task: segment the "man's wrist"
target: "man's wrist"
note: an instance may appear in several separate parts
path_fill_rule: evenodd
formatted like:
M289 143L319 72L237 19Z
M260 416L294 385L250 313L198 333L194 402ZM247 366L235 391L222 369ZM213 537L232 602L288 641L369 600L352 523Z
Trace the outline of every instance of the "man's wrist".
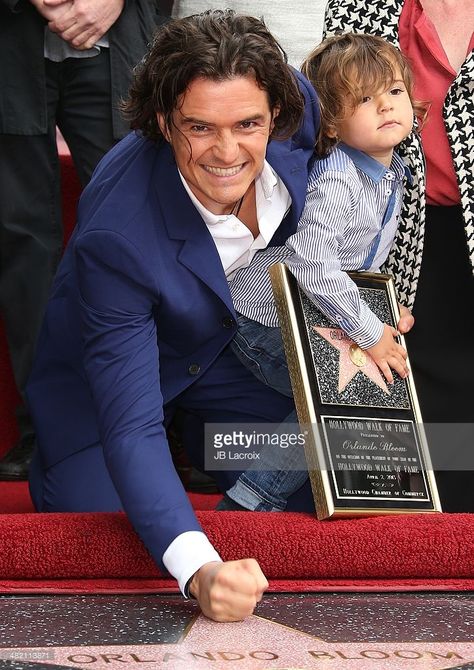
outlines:
M205 575L213 572L213 567L215 568L220 565L222 565L222 560L218 560L211 560L204 563L199 567L189 579L186 583L183 593L187 598L199 600L200 586L200 574L203 569Z
M181 591L185 596L185 590L189 582L189 591L192 593L191 583L192 579L200 568L205 564L212 562L221 562L221 558L202 531L188 531L177 536L169 546L163 555L163 562L167 570L177 579Z
M196 573L194 573L188 580L185 585L183 590L183 594L185 598L190 599L195 599L194 595L191 593L190 588L192 580L193 580Z

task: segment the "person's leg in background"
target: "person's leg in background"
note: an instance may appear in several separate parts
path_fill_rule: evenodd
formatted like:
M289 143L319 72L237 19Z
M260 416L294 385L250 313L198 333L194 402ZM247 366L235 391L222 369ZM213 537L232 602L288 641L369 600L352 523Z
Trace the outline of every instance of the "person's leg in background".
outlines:
M63 238L59 160L56 145L56 125L58 125L69 147L82 186L86 185L98 161L115 142L112 129L109 49L103 49L100 54L91 58L69 58L59 64L45 59L49 125L47 136L0 136L0 224L1 228L0 305L4 320L17 389L22 396L30 370L36 341L53 278L61 256ZM23 404L18 410L20 441L0 463L0 479L26 479L34 445L34 430L28 413Z
M443 512L474 512L473 482L474 478L474 347L472 335L474 331L474 281L468 255L461 207L427 207L426 213L426 228L422 264L414 308L415 325L407 337L407 344L423 420L427 427L427 433Z
M112 105L109 49L103 47L99 54L91 58L68 58L60 64L60 89L61 93L56 114L57 123L70 150L79 179L83 187L88 183L93 171L102 157L113 145L116 141L113 134L112 119Z
M60 258L62 246L59 163L56 148L55 112L58 96L58 91L55 77L56 73L53 68L48 79L48 129L46 134L34 136L0 134L0 309L3 319L16 385L22 397L30 370L36 341L52 280ZM18 408L19 441L0 463L0 479L26 479L34 441L34 432L29 415L23 405Z

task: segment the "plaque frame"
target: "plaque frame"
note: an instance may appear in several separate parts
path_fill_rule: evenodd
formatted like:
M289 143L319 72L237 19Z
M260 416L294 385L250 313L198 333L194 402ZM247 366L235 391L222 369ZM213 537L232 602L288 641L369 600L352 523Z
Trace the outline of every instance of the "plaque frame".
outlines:
M300 289L295 279L282 262L271 266L269 270L290 376L298 419L305 438L305 455L318 519L418 513L434 513L442 511L412 373L404 381L394 373L395 383L404 388L409 401L407 406L401 404L399 408L381 407L377 404L327 402L321 390L321 374L325 359L317 365L304 308L305 300L323 320L329 321ZM405 447L389 446L390 457L337 454L337 459L352 458L369 460L371 464L361 463L357 466L373 469L348 474L334 469L334 446L325 431L332 418L334 426L342 426L342 435L347 427L368 422L407 433ZM364 272L348 273L360 290L369 289L382 292L375 297L387 307L392 325L398 324L399 312L393 280L389 275ZM352 478L364 480L364 490L343 488L337 478ZM393 478L397 483L387 481L383 485L374 467L388 468L385 477ZM369 448L369 443L345 440L335 449L339 450L348 442L357 448ZM402 489L401 478L416 482L417 491ZM378 481L375 486L388 486L395 490L387 492L372 487L368 472ZM412 458L399 458L393 454L404 449ZM382 442L370 443L376 454L380 454L378 447ZM390 465L374 465L377 457ZM338 467L355 467L338 460ZM394 438L397 446L398 435L394 432L389 435ZM400 334L399 341L406 348L404 337ZM347 496L344 491L356 492Z

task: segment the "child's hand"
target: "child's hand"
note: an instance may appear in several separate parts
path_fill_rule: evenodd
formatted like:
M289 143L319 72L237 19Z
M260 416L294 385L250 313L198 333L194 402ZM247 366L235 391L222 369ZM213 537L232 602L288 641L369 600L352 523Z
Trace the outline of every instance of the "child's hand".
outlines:
M400 318L397 325L398 330L401 334L405 334L410 331L414 324L415 320L411 312L408 308L403 305L399 304Z
M392 327L385 324L381 339L373 346L366 350L371 356L384 375L389 383L393 383L393 377L391 369L395 370L402 378L408 377L409 371L406 364L407 352L401 345L396 342L395 338L398 334L398 331Z

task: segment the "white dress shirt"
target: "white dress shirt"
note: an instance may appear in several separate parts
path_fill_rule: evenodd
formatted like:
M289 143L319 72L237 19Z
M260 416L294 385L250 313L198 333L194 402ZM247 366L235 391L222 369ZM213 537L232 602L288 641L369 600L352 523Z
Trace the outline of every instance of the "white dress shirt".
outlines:
M262 171L255 181L256 208L259 234L255 239L249 229L234 215L215 215L205 208L193 194L181 173L180 176L184 186L192 202L202 217L216 245L226 276L230 280L238 269L248 266L258 250L266 248L273 235L283 219L291 204L291 198L283 182L274 172L269 164L265 161ZM163 562L168 571L178 582L181 592L185 595L186 584L196 571L206 563L222 560L203 532L195 531L188 531L177 536L163 554Z
M266 248L289 208L291 204L291 198L283 182L276 174L267 161L264 161L263 169L255 181L255 188L256 208L259 234L255 239L247 226L238 219L234 214L220 215L213 214L202 205L191 190L181 173L179 173L183 184L192 202L202 217L216 245L227 279L231 280L238 269L248 266L258 250Z

